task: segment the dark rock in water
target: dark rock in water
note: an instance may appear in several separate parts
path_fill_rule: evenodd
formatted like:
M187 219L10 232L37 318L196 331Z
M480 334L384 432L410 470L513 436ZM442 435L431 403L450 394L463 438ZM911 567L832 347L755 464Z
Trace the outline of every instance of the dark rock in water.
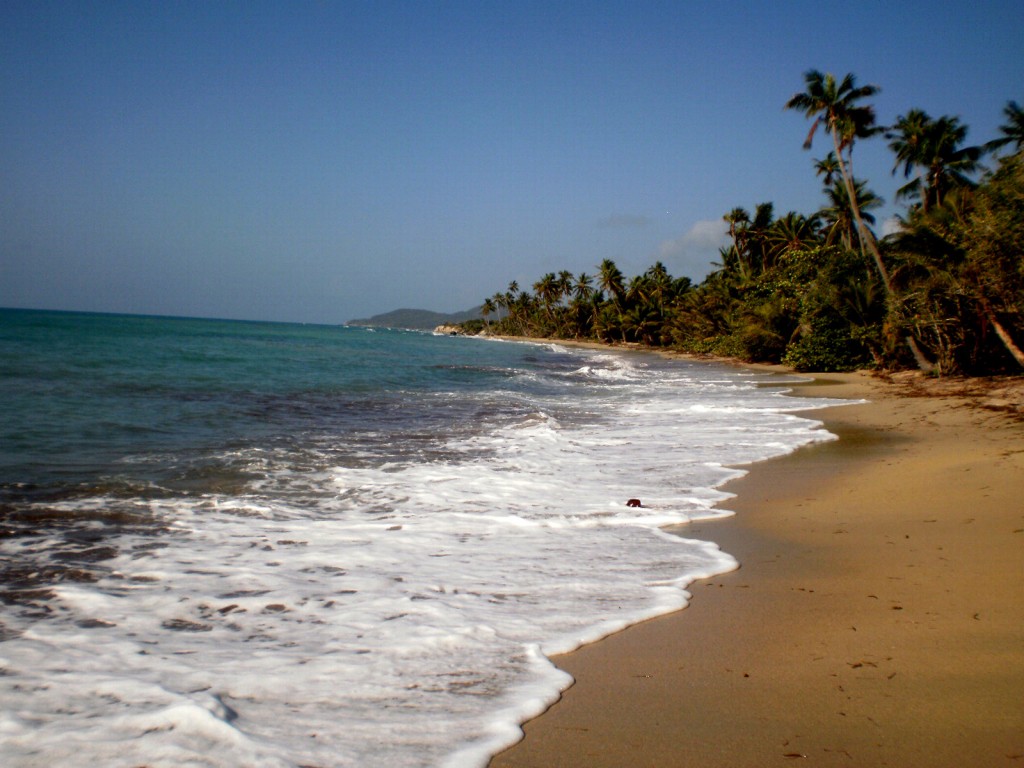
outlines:
M232 723L239 718L238 712L225 702L220 694L214 694L213 698L218 704L213 713L221 719L228 723Z
M210 631L214 628L210 625L182 619L172 619L163 621L161 626L169 630L189 632L203 632Z
M641 507L643 506L640 500L635 498L631 498L625 503L629 507Z

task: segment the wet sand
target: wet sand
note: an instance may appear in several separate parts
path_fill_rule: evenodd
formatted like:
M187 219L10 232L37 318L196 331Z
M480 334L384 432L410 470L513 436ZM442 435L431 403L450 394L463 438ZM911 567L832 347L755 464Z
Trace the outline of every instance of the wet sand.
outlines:
M964 397L953 386L926 397L907 396L907 389L860 374L828 375L799 393L872 400L811 413L841 439L750 467L750 474L725 488L738 496L724 503L737 517L680 527L679 535L716 541L742 563L738 571L691 585L692 603L683 611L639 625L554 661L578 681L549 712L526 724L524 741L493 759L492 768L683 766L697 768L786 765L843 766L1024 766L1024 421L978 404L1012 408L1023 389Z

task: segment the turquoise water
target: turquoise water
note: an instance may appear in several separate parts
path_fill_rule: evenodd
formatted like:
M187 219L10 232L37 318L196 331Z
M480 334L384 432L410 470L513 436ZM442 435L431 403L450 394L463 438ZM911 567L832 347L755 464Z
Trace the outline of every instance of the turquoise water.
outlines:
M478 417L472 408L461 414L434 411L431 392L477 392L508 378L503 366L522 363L522 351L496 345L467 348L427 334L339 327L0 310L0 391L4 404L0 477L5 481L50 484L89 482L105 471L151 482L179 482L181 465L229 445L297 444L312 437L343 433L349 438L382 428L425 433L451 426L452 417ZM136 463L129 469L123 463L129 455Z
M478 766L519 737L518 723L548 706L569 682L546 658L687 603L687 583L737 566L712 543L667 535L661 526L723 515L717 486L738 472L727 467L766 458L830 436L815 422L788 412L828 404L784 397L760 375L717 366L664 360L655 356L356 328L3 310L0 316L0 560L0 762L6 766L77 764L116 766Z

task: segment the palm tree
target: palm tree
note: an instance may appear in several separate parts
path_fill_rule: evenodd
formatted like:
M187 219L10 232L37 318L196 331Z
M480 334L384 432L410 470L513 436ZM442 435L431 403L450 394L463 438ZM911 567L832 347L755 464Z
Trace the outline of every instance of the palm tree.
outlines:
M582 303L590 299L592 292L592 277L584 272L576 276L573 288L574 299Z
M569 296L568 323L574 337L579 338L586 335L593 323L595 294L592 288L592 277L585 273L580 273L572 282L566 295Z
M826 236L826 245L832 245L838 237L845 248L852 249L857 236L856 223L852 211L846 186L841 180L837 180L824 190L828 200L828 205L821 209L818 214L825 226ZM871 225L876 223L875 217L868 211L880 207L884 201L873 192L865 187L865 181L855 179L854 183L857 205L865 222Z
M823 124L832 137L835 155L840 174L846 187L862 244L866 244L871 252L887 290L891 290L890 279L874 239L868 231L856 202L856 193L853 182L852 172L849 168L849 156L855 138L871 135L874 131L874 112L872 107L856 105L859 100L878 94L878 86L870 85L857 87L854 75L848 73L839 83L831 73L824 74L816 70L805 72L806 91L794 94L785 104L785 108L802 111L813 123L804 144L805 150L810 148L817 128Z
M817 214L807 217L793 211L774 221L766 233L766 239L767 247L765 255L765 269L773 266L780 256L790 251L807 249L820 243L819 232L820 222Z
M507 311L508 326L512 332L519 333L523 332L522 304L523 304L522 298L524 294L520 292L519 286L517 281L514 280L509 283L507 291L500 298L499 306L503 306Z
M486 298L481 307L481 316L484 318L485 328L489 329L488 317L495 312L497 307L493 298Z
M558 293L559 295L558 301L571 296L573 289L574 278L571 272L567 270L561 270L558 275L557 282Z
M769 256L768 233L774 222L774 205L770 201L756 205L753 218L745 232L746 254L741 254L741 258L745 256L747 263L747 272L754 273L764 271L768 265Z
M837 178L840 174L838 160L834 152L829 152L824 159L815 162L815 174L823 177L823 183L826 188L832 187Z
M896 160L892 171L894 175L902 164L904 177L908 179L915 166L923 155L922 146L925 142L927 127L931 120L927 113L919 109L912 109L905 115L899 116L895 124L887 130L885 136L890 140L889 148L894 153Z
M547 273L537 282L533 286L533 290L540 301L549 324L554 327L553 305L560 299L560 292L559 281L554 273Z
M628 309L620 318L621 329L624 340L637 342L650 346L654 345L655 338L659 337L663 320L659 312L652 306L645 304L639 304Z
M897 197L919 198L924 211L941 204L946 193L952 188L972 188L976 185L968 176L978 170L982 147L960 147L966 137L967 129L956 117L944 116L933 120L924 110L915 109L899 117L895 125L885 134L890 140L889 146L896 156L896 163L893 168L894 175L902 164L904 177L908 178L915 168L919 169L917 177L897 191Z
M609 293L617 308L621 307L621 301L623 297L625 289L624 282L624 276L611 259L604 259L599 266L599 285L601 289Z
M628 281L628 285L625 297L627 306L648 305L652 302L654 286L646 274L644 275L635 276Z
M1010 144L1014 144L1017 151L1024 147L1024 111L1016 101L1009 101L1003 110L1008 122L998 127L1004 136L989 142L984 145L986 151L991 151L999 149Z
M804 149L809 149L818 125L825 125L833 139L833 147L857 227L861 248L866 245L872 256L888 296L893 292L891 280L875 240L865 223L858 204L851 166L852 147L855 139L869 136L879 131L874 126L875 115L872 107L857 105L857 101L878 94L879 87L871 85L857 87L854 75L848 74L838 83L833 75L811 70L805 73L806 91L794 94L784 108L801 110L814 121L804 144ZM913 336L908 335L906 341L920 369L928 371L934 370L934 366L924 356ZM843 149L848 152L844 158Z
M509 295L501 292L497 292L489 299L495 307L498 315L498 325L500 329L504 325L504 321L509 315L510 306ZM502 317L502 310L504 313L504 317Z
M672 284L672 277L663 263L659 260L645 272L644 276L651 282L653 295L660 302L664 299Z
M737 255L743 250L741 243L745 227L750 223L750 217L748 212L741 207L736 207L722 218L729 224L729 235L732 241Z
M670 286L671 297L673 302L677 302L687 295L692 290L693 286L692 280L686 276L681 276L676 278L672 279Z
M1024 352L1011 336L1013 325L1024 331L1024 325L1020 318L1024 317L1024 272L1021 268L1021 244L1024 240L1024 158L1019 153L1001 161L999 169L988 179L976 196L976 207L971 216L971 227L968 243L968 257L969 271L985 315L1005 348L1020 366L1024 368ZM1000 314L1010 327L1005 327Z

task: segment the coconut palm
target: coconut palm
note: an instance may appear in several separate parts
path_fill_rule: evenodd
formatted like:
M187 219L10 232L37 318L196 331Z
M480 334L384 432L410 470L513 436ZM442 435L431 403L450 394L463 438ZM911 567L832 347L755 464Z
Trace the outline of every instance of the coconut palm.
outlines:
M645 303L641 303L631 307L622 314L619 319L621 330L624 340L628 341L637 342L651 346L655 346L655 340L659 337L663 322L663 318L656 308Z
M566 296L570 299L566 313L566 323L568 330L576 338L587 335L593 324L597 296L592 287L593 280L591 276L585 273L581 273L572 279Z
M567 270L561 270L558 274L558 285L560 296L560 300L566 300L570 299L573 293L574 282L575 278L571 271Z
M747 272L752 274L763 271L767 268L769 260L769 252L768 234L774 222L774 205L770 201L756 205L753 218L745 232L746 253L741 255L741 259L745 258L748 266Z
M576 276L573 286L573 293L574 299L580 302L585 302L589 300L593 291L593 280L591 276L584 272Z
M1021 244L1024 240L1024 158L1018 153L1001 161L1000 167L986 182L975 197L976 208L971 215L971 226L967 243L968 269L986 318L1007 351L1020 366L1024 369L1024 351L1013 339L1012 332L1024 334L1024 272L1021 268Z
M489 329L488 317L496 312L497 306L493 298L486 298L482 304L480 312L485 324L485 327Z
M815 69L805 73L806 90L792 96L784 108L801 110L813 123L804 144L804 149L809 149L817 127L823 124L832 136L834 149L857 228L861 248L868 247L888 295L892 294L892 283L876 242L865 222L858 206L851 165L852 149L855 139L870 136L879 131L874 125L873 107L856 104L861 100L879 93L878 87L871 85L857 87L854 75L848 73L839 83L832 74L823 74ZM919 367L923 370L933 370L934 366L925 357L913 336L907 336L906 341Z
M774 265L780 256L790 251L797 250L806 250L820 243L819 231L820 223L817 214L807 217L793 211L774 221L766 233L765 270Z
M897 191L897 197L919 199L923 210L940 205L945 195L953 188L972 188L976 186L969 176L978 170L982 147L961 147L967 135L967 126L961 124L958 118L949 116L933 119L923 110L915 109L899 117L895 125L885 134L890 140L889 146L897 158L893 170L894 175L902 165L904 178L909 178L914 170L918 170L918 176Z
M509 284L506 292L495 299L499 307L503 307L507 312L507 325L512 333L522 333L524 329L524 310L527 294L521 292L517 281L513 280Z
M625 289L624 277L622 273L611 259L604 259L599 267L599 272L598 283L601 289L607 292L615 304L617 308L621 306L621 302L624 295Z
M815 174L823 177L823 183L826 188L832 187L834 183L840 175L838 160L834 152L829 152L824 159L815 162Z
M856 222L853 215L846 186L841 180L837 180L824 190L829 203L819 211L819 216L824 225L826 245L832 245L838 239L846 249L853 249L857 235ZM873 192L866 188L864 181L855 179L854 182L857 204L865 223L872 225L876 223L875 216L869 212L881 206L884 201Z
M896 123L886 131L885 137L890 140L889 148L894 153L896 160L892 171L894 175L902 164L904 177L908 179L923 154L922 146L925 142L925 137L931 118L927 113L919 109L911 109L904 115L898 117Z
M546 309L550 309L551 305L557 301L559 294L559 290L558 279L554 273L546 273L540 280L533 285L533 290Z
M508 309L505 301L505 294L501 292L497 292L489 299L494 305L499 312L503 309Z
M890 279L874 239L868 231L856 202L856 193L849 164L855 138L868 136L875 132L873 107L856 104L861 100L877 94L880 88L873 85L857 86L854 75L848 74L839 82L834 75L812 70L805 73L806 91L793 94L784 107L801 111L813 122L804 144L805 150L810 148L817 128L823 124L832 137L835 155L840 174L846 187L862 244L868 245L887 290L891 289Z
M1009 101L1003 111L1008 121L998 128L1004 136L989 142L984 146L987 151L992 151L1011 144L1015 144L1015 150L1019 151L1024 145L1024 111L1016 101Z
M737 255L743 250L743 237L746 226L750 223L750 217L748 212L741 207L736 207L722 218L729 224L729 234Z
M653 308L659 312L662 310L666 296L671 287L672 279L663 263L658 261L641 275L630 279L626 297L628 306L643 305Z
M659 302L663 300L670 289L672 282L672 277L663 263L659 260L643 274L649 280L652 287L652 294Z

